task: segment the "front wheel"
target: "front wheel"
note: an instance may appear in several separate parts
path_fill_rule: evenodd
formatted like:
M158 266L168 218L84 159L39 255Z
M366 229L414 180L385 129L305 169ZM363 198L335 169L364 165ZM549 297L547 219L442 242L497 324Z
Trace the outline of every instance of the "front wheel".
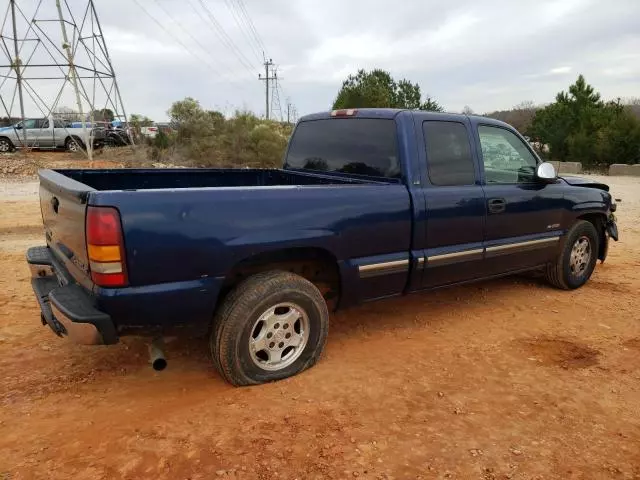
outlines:
M595 226L587 221L580 220L576 222L567 234L564 246L557 260L547 266L546 275L547 280L555 287L566 290L579 288L587 282L594 271L598 256L599 246L599 236Z
M7 153L12 152L15 148L12 142L7 138L0 138L0 153Z
M320 356L325 344L328 331L328 308L320 292L310 281L289 272L273 271L254 275L237 286L225 299L215 318L210 341L211 354L218 370L229 383L238 386L258 384L290 377L314 365Z

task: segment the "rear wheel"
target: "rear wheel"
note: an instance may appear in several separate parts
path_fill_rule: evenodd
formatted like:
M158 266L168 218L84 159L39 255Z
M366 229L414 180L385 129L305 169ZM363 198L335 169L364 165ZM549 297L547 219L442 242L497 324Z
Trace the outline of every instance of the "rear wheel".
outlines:
M8 138L4 137L0 139L0 153L7 153L13 151L15 148L12 142Z
M595 226L587 221L580 220L574 224L567 234L566 241L562 251L554 263L548 264L546 272L546 278L555 287L567 290L579 288L587 282L592 274L596 264L599 250L599 236Z
M310 281L289 272L271 271L254 275L239 285L229 294L215 317L210 342L211 353L217 369L228 382L237 386L256 384L282 379L297 374L315 364L323 349L328 331L328 311L326 303L319 290Z
M67 151L72 152L78 152L82 150L83 149L81 141L73 137L71 137L66 140L65 145Z

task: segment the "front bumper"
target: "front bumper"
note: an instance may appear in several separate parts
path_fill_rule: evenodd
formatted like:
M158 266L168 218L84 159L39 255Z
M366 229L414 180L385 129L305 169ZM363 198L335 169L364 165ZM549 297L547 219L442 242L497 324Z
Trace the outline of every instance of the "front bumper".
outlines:
M90 345L103 344L113 344L118 342L118 335L114 324L109 315L95 308L93 298L87 291L77 284L67 283L68 276L61 274L62 266L56 263L47 247L33 247L28 250L26 255L32 276L32 286L41 311L41 320L44 325L48 325L58 336L65 336L77 343Z

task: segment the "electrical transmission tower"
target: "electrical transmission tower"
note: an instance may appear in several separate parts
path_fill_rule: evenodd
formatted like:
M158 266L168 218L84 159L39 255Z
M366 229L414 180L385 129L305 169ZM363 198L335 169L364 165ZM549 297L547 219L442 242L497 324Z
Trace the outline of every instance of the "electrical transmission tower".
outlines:
M53 116L67 122L76 121L82 124L86 152L91 160L93 142L92 135L94 122L117 120L127 126L127 118L112 64L93 0L84 1L79 9L74 1L74 8L70 8L68 0L27 1L9 0L0 29L0 61L5 60L4 64L0 64L0 97L2 110L9 122L31 116L46 117ZM23 4L32 5L36 3L34 11L27 13ZM23 127L23 147L28 147L26 131Z
M278 82L279 78L277 74L277 70L274 70L274 80L272 84L271 97L271 114L273 119L279 119L281 123L283 120L283 114L280 101L280 87Z

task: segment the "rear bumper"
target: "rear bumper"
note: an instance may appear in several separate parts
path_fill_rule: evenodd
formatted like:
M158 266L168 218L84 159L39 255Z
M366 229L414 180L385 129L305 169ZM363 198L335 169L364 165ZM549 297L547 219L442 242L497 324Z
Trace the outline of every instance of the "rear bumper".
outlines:
M103 344L113 344L118 342L118 335L114 324L110 316L96 308L94 298L78 285L74 284L64 283L64 277L56 275L55 267L48 247L33 247L28 250L26 255L32 276L32 286L41 310L41 319L43 324L48 325L58 336L65 336L77 343L90 345Z

